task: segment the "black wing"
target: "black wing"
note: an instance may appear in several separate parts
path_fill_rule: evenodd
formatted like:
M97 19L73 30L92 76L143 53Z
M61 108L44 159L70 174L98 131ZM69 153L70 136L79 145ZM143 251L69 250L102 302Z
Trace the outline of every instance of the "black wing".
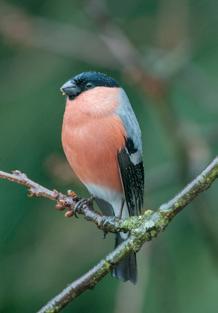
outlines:
M118 160L121 177L125 195L125 197L130 216L137 215L141 214L141 210L143 206L144 184L144 170L143 163L144 162L140 161L136 164L133 163L133 155L138 152L134 145L134 144L131 138L127 138L126 145L122 150L118 152Z

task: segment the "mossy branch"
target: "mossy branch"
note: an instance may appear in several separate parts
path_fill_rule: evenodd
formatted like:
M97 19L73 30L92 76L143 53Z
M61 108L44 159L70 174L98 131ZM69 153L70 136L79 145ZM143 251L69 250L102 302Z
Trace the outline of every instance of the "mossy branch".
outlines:
M165 229L174 216L176 215L196 197L211 186L211 185L218 176L218 157L216 157L201 174L200 174L178 194L168 202L161 205L157 211L147 210L142 216L130 218L124 221L118 219L101 216L90 207L90 203L86 201L82 207L80 207L79 212L84 215L86 219L93 221L98 227L106 231L115 232L122 230L131 232L129 238L118 246L114 251L109 254L88 272L72 283L41 309L37 313L52 313L61 311L64 307L86 290L94 287L104 276L110 272L112 268L130 253L133 251L137 252L141 248L145 241L149 241L158 235L161 231ZM47 198L56 201L59 208L67 207L70 216L74 212L75 206L78 202L78 198L75 193L70 192L68 196L58 192L56 190L52 191L28 179L26 175L16 171L11 174L0 171L0 178L6 179L26 186L29 190L31 195Z

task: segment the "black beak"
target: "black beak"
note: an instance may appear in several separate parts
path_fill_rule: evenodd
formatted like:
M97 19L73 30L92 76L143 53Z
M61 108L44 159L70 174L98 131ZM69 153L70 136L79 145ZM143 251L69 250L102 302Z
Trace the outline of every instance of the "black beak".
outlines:
M76 96L81 92L81 89L77 86L73 80L70 80L66 82L60 89L62 94L65 95L69 96L72 99Z

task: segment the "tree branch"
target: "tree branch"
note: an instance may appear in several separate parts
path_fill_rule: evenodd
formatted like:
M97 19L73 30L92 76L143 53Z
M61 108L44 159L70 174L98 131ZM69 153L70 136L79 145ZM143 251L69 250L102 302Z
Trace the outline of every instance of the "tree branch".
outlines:
M41 309L38 313L53 313L58 312L68 304L75 298L85 291L94 287L104 276L110 272L112 268L130 253L133 251L137 252L145 242L150 240L158 235L161 231L165 229L174 216L176 215L196 197L202 192L209 188L215 179L218 178L218 158L217 156L199 176L198 176L170 201L161 205L157 212L149 210L145 212L142 216L130 218L124 221L118 221L118 224L114 223L109 220L109 231L119 231L123 227L126 231L130 230L130 237L109 254L88 272L72 283ZM73 197L66 196L56 191L52 191L28 179L26 175L16 171L11 174L0 171L0 178L6 179L23 185L27 187L32 195L36 196L45 197L54 200L58 203L62 200L71 202L66 202L72 211L75 206L76 202ZM81 213L89 220L94 221L93 217L87 218L88 213L96 215L99 222L103 217L92 211L86 204Z
M85 274L71 284L41 309L38 313L58 312L75 298L88 289L92 288L121 260L131 252L133 251L137 252L145 242L150 240L158 235L169 223L176 214L177 214L197 196L208 188L218 176L218 158L217 156L199 176L198 176L177 195L173 199L166 203L161 205L157 212L150 211L146 211L143 216L138 217L140 224L138 227L132 229L130 237L102 260L98 264Z

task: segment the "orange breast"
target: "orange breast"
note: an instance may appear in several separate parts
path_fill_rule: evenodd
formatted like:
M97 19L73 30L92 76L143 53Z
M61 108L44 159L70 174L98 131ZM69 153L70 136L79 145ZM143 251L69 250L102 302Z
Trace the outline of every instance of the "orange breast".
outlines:
M122 191L122 186L119 171L117 156L118 151L125 145L125 130L119 117L112 113L103 114L97 118L95 114L84 114L78 107L72 106L77 104L72 102L67 104L64 119L62 131L62 143L67 158L72 168L81 181L85 183L90 183L112 188L113 190Z

